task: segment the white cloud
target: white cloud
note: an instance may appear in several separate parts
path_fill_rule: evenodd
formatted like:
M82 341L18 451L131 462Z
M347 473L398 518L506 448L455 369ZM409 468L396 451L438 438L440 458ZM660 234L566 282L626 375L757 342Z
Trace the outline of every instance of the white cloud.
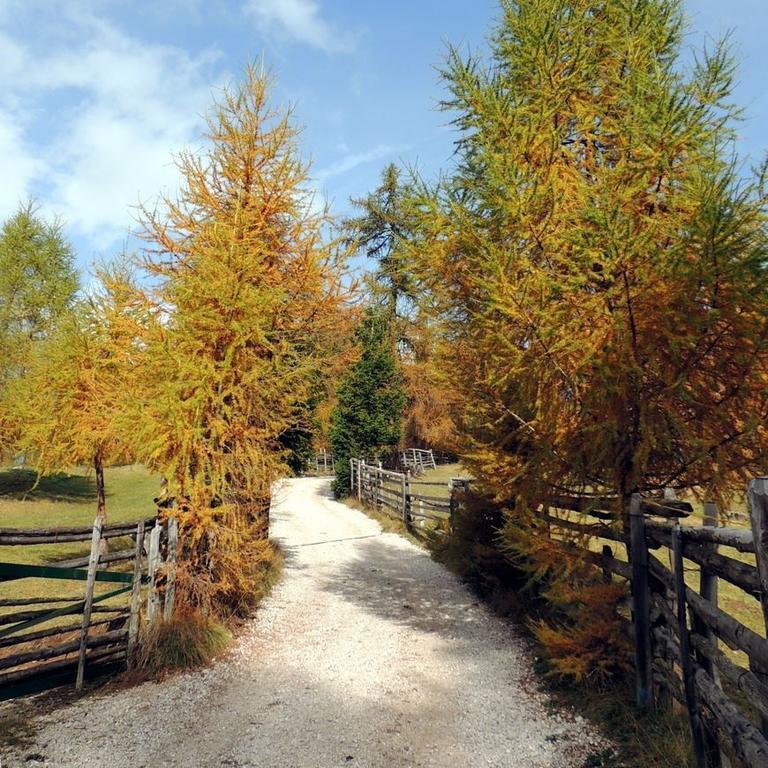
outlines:
M330 179L347 173L362 165L392 156L408 148L404 147L398 148L383 144L379 144L367 151L354 153L349 152L332 164L316 172L313 176L318 183L322 184Z
M8 215L23 198L33 194L48 209L60 215L75 232L86 237L94 248L105 249L124 239L133 222L131 208L141 199L152 199L163 189L174 190L179 180L171 155L196 140L201 126L201 115L211 101L210 67L216 56L209 51L194 57L179 48L148 43L124 34L107 22L81 9L64 16L45 17L50 28L41 31L44 45L35 40L14 44L12 58L0 55L0 165L4 179L0 189L0 219ZM21 22L0 16L0 27ZM0 51L5 49L3 32L0 28Z
M245 7L246 13L253 16L260 29L267 33L275 33L297 40L330 53L339 52L348 52L355 49L356 43L355 34L340 29L323 18L319 3L315 0L247 0Z
M11 110L0 109L0 171L2 178L0 185L0 211L3 219L14 212L20 203L30 197L32 181L42 168L43 164L35 160L29 148L25 146L16 115Z

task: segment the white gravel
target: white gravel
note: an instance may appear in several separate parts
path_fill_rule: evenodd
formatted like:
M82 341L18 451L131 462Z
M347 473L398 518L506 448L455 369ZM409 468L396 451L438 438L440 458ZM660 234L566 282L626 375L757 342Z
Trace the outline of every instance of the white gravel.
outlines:
M460 582L424 552L395 534L383 534L377 522L331 499L327 480L299 479L282 484L273 512L273 532L287 555L283 579L238 640L233 652L210 668L107 695L94 695L39 718L36 741L21 753L4 758L2 765L125 768L157 767L326 768L337 766L396 768L411 766L526 768L575 768L607 744L578 716L553 709L536 686L527 649L515 630L480 606Z

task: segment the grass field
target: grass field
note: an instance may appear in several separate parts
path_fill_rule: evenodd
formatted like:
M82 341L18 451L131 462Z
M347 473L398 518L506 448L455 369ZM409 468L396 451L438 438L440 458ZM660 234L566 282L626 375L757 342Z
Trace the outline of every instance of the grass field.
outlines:
M44 478L35 487L36 475L30 469L0 469L0 528L43 528L91 525L96 513L96 491L92 473L80 468ZM155 509L153 501L159 490L159 479L139 465L107 468L105 473L108 523L138 520L153 516ZM87 555L90 549L90 542L64 544L8 546L0 547L0 561L12 563L45 564ZM83 583L63 580L23 579L0 584L0 598L23 598L59 596L82 598ZM125 549L132 544L129 538L109 539L110 551ZM109 585L97 585L97 593L114 588Z

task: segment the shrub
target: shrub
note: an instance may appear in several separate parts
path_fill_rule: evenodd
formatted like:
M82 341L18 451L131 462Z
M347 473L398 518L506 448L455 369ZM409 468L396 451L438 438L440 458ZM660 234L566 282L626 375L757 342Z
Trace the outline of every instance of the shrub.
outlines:
M222 624L192 608L185 608L176 612L171 619L159 621L147 627L141 637L132 661L132 667L153 677L161 676L170 671L187 669L207 664L218 654L225 650L230 640L230 634Z

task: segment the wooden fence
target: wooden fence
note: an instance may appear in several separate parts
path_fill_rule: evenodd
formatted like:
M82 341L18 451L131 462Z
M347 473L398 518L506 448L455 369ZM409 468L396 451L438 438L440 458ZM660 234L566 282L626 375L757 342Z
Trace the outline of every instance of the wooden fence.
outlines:
M362 460L350 459L352 494L361 502L401 520L408 530L417 534L429 531L443 534L451 527L456 502L455 487L464 487L468 481L457 478L448 483L415 480L410 471L403 473L383 469L380 464L372 465Z
M173 517L164 522L154 518L137 523L107 525L98 517L91 528L0 529L0 546L27 547L44 544L91 542L88 556L48 565L0 562L0 583L9 583L12 587L2 592L10 597L0 599L0 701L72 682L80 689L86 676L100 674L123 665L137 640L143 603L146 598L146 616L149 621L172 614L175 596L177 525ZM84 591L76 595L61 596L47 593L48 580L84 583ZM107 541L129 539L131 547L107 553ZM30 585L29 579L38 580L32 596L25 596L22 588L13 593L12 585ZM97 584L110 584L112 588L97 594ZM65 621L69 617L79 617L75 622Z
M316 454L310 460L308 469L310 473L314 473L320 475L329 475L335 473L335 458L333 453L322 450Z
M400 453L401 466L418 475L428 469L435 469L437 465L433 451L429 449L410 448Z
M634 644L637 704L644 708L661 706L670 697L684 707L689 721L696 767L707 768L735 765L757 768L768 767L768 642L764 632L756 632L718 604L718 580L725 580L761 609L768 626L768 479L757 479L748 488L751 528L719 527L715 504L707 503L701 524L692 524L691 505L671 500L648 501L635 494L631 502L629 525L621 521L614 501L585 497L554 497L540 514L554 536L581 550L584 557L602 572L604 580L620 579L629 582L632 614L625 619ZM728 655L720 648L721 643L737 653ZM692 584L691 574L698 575L698 584Z

